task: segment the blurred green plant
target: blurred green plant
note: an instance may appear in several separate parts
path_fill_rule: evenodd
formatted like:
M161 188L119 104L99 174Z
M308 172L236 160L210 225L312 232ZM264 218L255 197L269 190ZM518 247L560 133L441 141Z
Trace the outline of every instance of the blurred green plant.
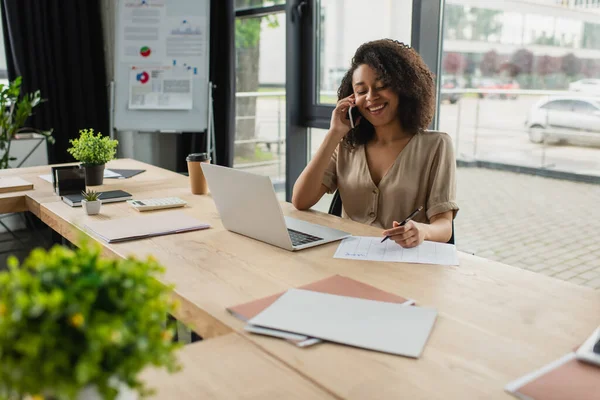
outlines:
M144 397L152 392L136 377L145 366L165 366L171 373L179 369L174 352L180 345L173 342L174 328L165 324L167 314L173 312L175 306L169 295L172 288L162 284L156 279L164 270L152 256L142 261L132 257L125 259L108 259L101 256L101 246L83 240L77 250L55 245L51 250L34 249L21 265L14 256L9 259L8 270L0 273L0 398L9 399L32 398L75 399L82 389L94 387L104 399L114 399L118 393L114 382L127 385Z

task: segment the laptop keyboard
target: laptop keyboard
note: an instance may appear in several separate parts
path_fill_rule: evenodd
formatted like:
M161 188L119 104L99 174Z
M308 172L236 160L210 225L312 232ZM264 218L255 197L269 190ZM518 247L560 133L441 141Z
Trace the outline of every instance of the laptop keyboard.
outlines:
M290 229L288 229L288 230L293 246L299 246L317 241L322 240L324 239L319 237L314 236L301 232Z

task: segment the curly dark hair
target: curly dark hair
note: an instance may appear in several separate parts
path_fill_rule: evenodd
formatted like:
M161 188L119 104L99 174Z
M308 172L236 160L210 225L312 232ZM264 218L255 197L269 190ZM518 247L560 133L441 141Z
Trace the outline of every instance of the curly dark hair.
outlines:
M399 98L398 116L403 129L412 134L416 134L427 128L432 121L435 109L435 88L433 75L419 54L406 44L390 39L383 39L365 43L358 48L352 60L351 66L343 78L338 91L338 100L349 96L354 92L352 82L353 73L361 65L365 64L377 71L379 78L395 92ZM358 126L350 131L343 140L351 147L365 144L372 139L375 131L373 125L363 118Z

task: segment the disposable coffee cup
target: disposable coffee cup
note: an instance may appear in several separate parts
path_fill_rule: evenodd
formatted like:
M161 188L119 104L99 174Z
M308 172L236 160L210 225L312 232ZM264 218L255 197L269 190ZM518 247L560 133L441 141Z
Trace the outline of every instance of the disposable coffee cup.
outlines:
M193 153L186 157L190 182L191 190L192 194L204 194L208 193L208 186L205 177L201 168L201 163L210 163L211 159L208 153Z

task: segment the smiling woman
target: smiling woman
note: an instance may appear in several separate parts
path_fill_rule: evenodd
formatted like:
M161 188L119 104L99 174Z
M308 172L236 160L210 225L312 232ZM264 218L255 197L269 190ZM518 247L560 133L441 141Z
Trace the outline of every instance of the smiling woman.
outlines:
M386 39L366 43L359 47L352 60L351 67L345 75L338 91L338 102L332 114L330 128L321 146L294 186L292 202L299 209L309 209L327 192L338 190L343 202L343 217L385 229L382 233L404 247L415 247L425 240L447 242L452 234L452 221L459 209L456 203L455 160L451 140L448 134L426 130L434 115L435 92L432 74L416 51L402 43ZM399 223L422 205L425 212L416 215L413 220L403 225ZM359 115L353 128L349 118L349 109L359 110Z

